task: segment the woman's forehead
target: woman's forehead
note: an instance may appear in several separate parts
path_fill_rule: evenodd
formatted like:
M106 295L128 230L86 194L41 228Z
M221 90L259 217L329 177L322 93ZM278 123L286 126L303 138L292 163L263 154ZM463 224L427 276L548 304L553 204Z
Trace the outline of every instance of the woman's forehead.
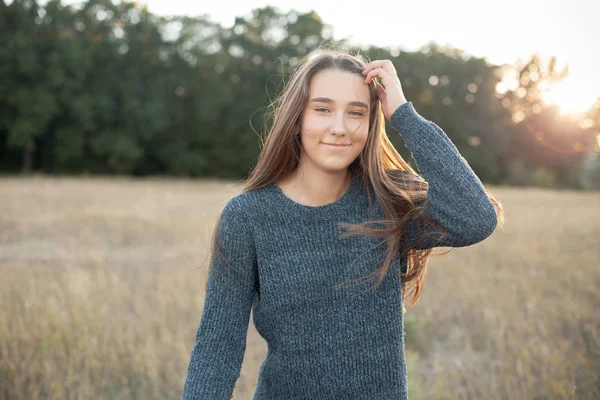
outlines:
M364 83L364 79L361 75L339 70L329 69L321 71L313 76L310 83L309 96L309 101L314 98L327 98L336 103L348 103L354 101L360 101L369 104L370 93L368 85Z

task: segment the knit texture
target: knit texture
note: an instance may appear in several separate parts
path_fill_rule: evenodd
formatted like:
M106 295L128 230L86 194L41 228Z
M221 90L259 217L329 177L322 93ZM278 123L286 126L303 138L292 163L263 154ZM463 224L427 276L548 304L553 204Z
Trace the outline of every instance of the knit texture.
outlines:
M388 274L376 289L365 292L376 283L376 279L357 285L335 286L366 275L381 267L385 257L386 245L370 249L382 239L363 236L338 238L345 231L337 222L355 223L384 218L377 201L369 215L369 199L363 184L355 176L347 192L336 202L317 207L301 205L288 198L276 184L237 195L225 204L217 232L227 264L217 253L213 257L202 313L184 387L183 399L213 400L230 399L241 370L250 315L258 332L268 345L268 352L260 368L253 400L340 400L400 400L408 398L404 340L400 271L406 266L407 259L398 256L393 260ZM497 226L496 214L481 182L441 128L419 115L410 101L397 108L391 118L391 126L400 133L418 166L419 173L429 184L427 196L431 205L427 214L449 231L448 235L422 241L419 248L462 247L478 243L491 235Z

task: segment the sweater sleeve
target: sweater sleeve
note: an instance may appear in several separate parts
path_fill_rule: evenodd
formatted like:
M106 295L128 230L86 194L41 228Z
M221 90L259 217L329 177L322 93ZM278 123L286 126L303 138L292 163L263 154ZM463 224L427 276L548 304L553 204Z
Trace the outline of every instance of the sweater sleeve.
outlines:
M411 102L405 102L391 115L391 126L399 132L416 163L420 174L428 184L427 201L429 206L426 210L426 216L433 219L449 232L445 235L439 234L427 237L417 245L416 249L429 249L435 247L462 247L471 245L482 241L493 233L497 225L497 215L482 183L443 130L434 123L419 115ZM423 221L417 226L415 222L408 224L405 236L405 245L412 243L425 232L436 231L432 226Z
M243 209L233 198L224 207L217 229L217 236L222 252L214 251L212 257L203 309L189 363L182 400L231 400L236 382L239 377L246 346L247 333L250 313L257 286L257 268L255 247L251 228L243 213Z

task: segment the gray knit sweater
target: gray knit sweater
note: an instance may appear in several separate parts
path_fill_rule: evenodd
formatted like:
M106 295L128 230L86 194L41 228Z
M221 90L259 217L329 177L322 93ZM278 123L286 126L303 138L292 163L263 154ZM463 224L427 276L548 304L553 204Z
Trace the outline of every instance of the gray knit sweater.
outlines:
M184 387L183 399L213 400L230 399L239 376L246 345L246 336L251 312L256 329L268 345L268 352L260 368L253 400L322 400L333 399L356 400L390 400L407 399L407 373L405 359L400 271L406 264L406 258L396 257L382 283L374 290L365 293L377 280L354 286L335 286L343 282L362 277L379 268L384 260L385 245L368 250L382 239L361 236L339 239L344 231L337 222L358 223L369 219L368 195L359 179L354 178L348 191L336 202L317 207L301 205L290 199L274 184L235 196L225 205L217 232L229 265L214 255L202 313ZM419 248L468 246L480 242L492 234L497 224L496 214L481 182L441 128L416 113L412 103L408 102L399 107L391 116L391 126L400 133L418 166L420 175L429 183L427 196L431 204L428 214L450 232L447 236L422 241ZM383 218L382 208L375 203L373 220Z

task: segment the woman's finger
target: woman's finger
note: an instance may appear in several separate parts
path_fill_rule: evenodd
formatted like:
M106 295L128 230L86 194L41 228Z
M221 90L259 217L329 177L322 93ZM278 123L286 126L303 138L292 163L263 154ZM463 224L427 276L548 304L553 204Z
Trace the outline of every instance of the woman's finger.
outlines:
M369 83L374 77L378 77L382 79L382 81L386 81L389 76L389 74L383 68L379 67L369 71L365 79L365 83ZM383 82L384 84L385 86L385 82Z
M392 75L396 75L397 73L395 68L393 64L390 60L385 59L383 60L376 60L371 62L367 64L363 70L363 74L365 74L376 68L383 68L388 74Z

